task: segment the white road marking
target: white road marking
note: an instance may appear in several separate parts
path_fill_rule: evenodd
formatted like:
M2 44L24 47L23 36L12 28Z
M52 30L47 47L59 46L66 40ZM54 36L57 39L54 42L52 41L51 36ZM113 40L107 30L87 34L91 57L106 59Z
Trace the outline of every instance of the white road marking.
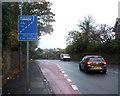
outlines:
M117 74L119 73L114 71L113 73Z
M66 75L62 68L58 65L58 66L64 75L64 77L67 77L67 73ZM73 89L74 90L78 90L77 86L75 85L71 85L71 86ZM71 79L68 78L67 80L68 82L72 82Z
M67 80L68 82L72 82L71 79L68 78Z
M64 74L64 77L67 77L67 74Z
M63 69L59 69L62 71L63 71Z
M63 70L62 73L65 73Z
M71 86L73 89L74 90L78 90L77 86L75 85L71 85Z

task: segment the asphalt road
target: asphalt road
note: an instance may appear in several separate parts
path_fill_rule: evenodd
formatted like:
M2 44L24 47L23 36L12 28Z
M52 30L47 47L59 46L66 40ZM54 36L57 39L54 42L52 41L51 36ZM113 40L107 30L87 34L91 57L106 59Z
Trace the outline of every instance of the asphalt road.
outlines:
M104 74L101 72L90 73L86 73L82 71L79 70L78 64L79 62L68 61L52 60L39 60L36 62L43 62L48 64L49 63L53 63L59 65L64 71L72 81L75 84L82 94L118 94L118 71L117 66L109 65L108 64L108 69L106 74Z

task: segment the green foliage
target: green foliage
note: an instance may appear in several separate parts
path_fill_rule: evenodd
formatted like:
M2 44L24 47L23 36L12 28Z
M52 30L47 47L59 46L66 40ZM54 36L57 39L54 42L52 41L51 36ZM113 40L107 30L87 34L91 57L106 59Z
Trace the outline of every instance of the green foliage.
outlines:
M4 2L6 3L2 3L2 42L3 46L1 47L8 47L13 50L18 50L19 46L19 42L17 38L18 38L17 33L18 35L18 15L20 15L20 9L21 3L15 2L9 2L11 3ZM56 21L52 17L56 15L51 12L51 10L50 6L51 8L52 3L48 2L44 2L40 1L42 2L30 2L32 3L24 2L22 5L22 15L37 15L38 17L38 34L39 36L47 34L51 34L53 31L53 29L51 23ZM34 43L30 43L30 49L31 47L30 51L33 51L36 47L37 42L32 42ZM26 46L26 42L22 42L23 48L27 47Z
M38 51L34 51L33 55L30 57L33 59L58 59L60 54L61 54L62 51L57 51L54 49L47 49L46 53L45 50L43 50L39 48L39 49L36 50Z
M10 33L11 29L10 26L11 22L10 17L9 19L11 12L10 14L11 10L11 7L9 3L2 3L2 45L5 46L9 40L8 39L9 31Z
M112 40L110 41L105 43L103 49L104 52L114 54L119 51L120 53L119 48L120 50L120 46L119 43L120 45L119 40L115 39L116 40Z
M94 31L96 27L94 24L94 20L93 20L92 16L86 16L85 18L84 16L84 21L82 22L79 23L81 24L78 24L79 29L82 31L83 35L83 39L88 41L89 40L91 39L90 32Z
M50 8L52 4L53 3L48 2L44 2L40 1L42 2L33 2L29 3L27 2L23 3L23 15L37 15L38 17L38 34L39 36L47 34L49 34L54 31L53 30L51 23L56 21L55 20L55 19L52 18L56 15L52 13L54 12L51 12L51 8Z
M77 26L81 29L78 31L69 31L67 38L67 45L68 45L66 49L66 52L72 54L100 54L104 53L109 54L113 54L120 53L120 40L116 39L114 39L115 37L112 33L112 28L105 24L102 24L101 23L99 31L98 28L96 31L96 26L93 24L95 23L91 16L89 16L85 18L83 22L79 22L81 23Z
M12 49L16 49L17 51L18 41L17 39L18 35L17 37L18 30L17 32L18 29L18 25L17 27L18 23L17 25L18 18L17 20L19 12L19 4L17 3L2 3L2 41L3 47L10 47Z

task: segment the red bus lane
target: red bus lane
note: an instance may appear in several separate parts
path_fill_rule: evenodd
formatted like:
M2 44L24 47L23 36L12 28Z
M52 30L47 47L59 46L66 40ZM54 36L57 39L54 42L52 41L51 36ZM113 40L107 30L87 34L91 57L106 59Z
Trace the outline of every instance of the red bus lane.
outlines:
M54 63L48 62L41 62L38 64L41 69L41 70L43 74L47 80L51 89L53 90L54 94L81 94L81 93L78 89L76 85L74 85L74 84L65 73L60 67L60 66Z

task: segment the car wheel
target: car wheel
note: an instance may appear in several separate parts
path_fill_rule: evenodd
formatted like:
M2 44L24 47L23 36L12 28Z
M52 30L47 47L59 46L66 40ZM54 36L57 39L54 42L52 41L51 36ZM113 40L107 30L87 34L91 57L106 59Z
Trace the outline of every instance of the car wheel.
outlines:
M82 72L81 64L79 64L79 68Z
M84 72L85 71L86 73L90 72L85 68Z
M106 74L106 70L104 70L103 73Z

